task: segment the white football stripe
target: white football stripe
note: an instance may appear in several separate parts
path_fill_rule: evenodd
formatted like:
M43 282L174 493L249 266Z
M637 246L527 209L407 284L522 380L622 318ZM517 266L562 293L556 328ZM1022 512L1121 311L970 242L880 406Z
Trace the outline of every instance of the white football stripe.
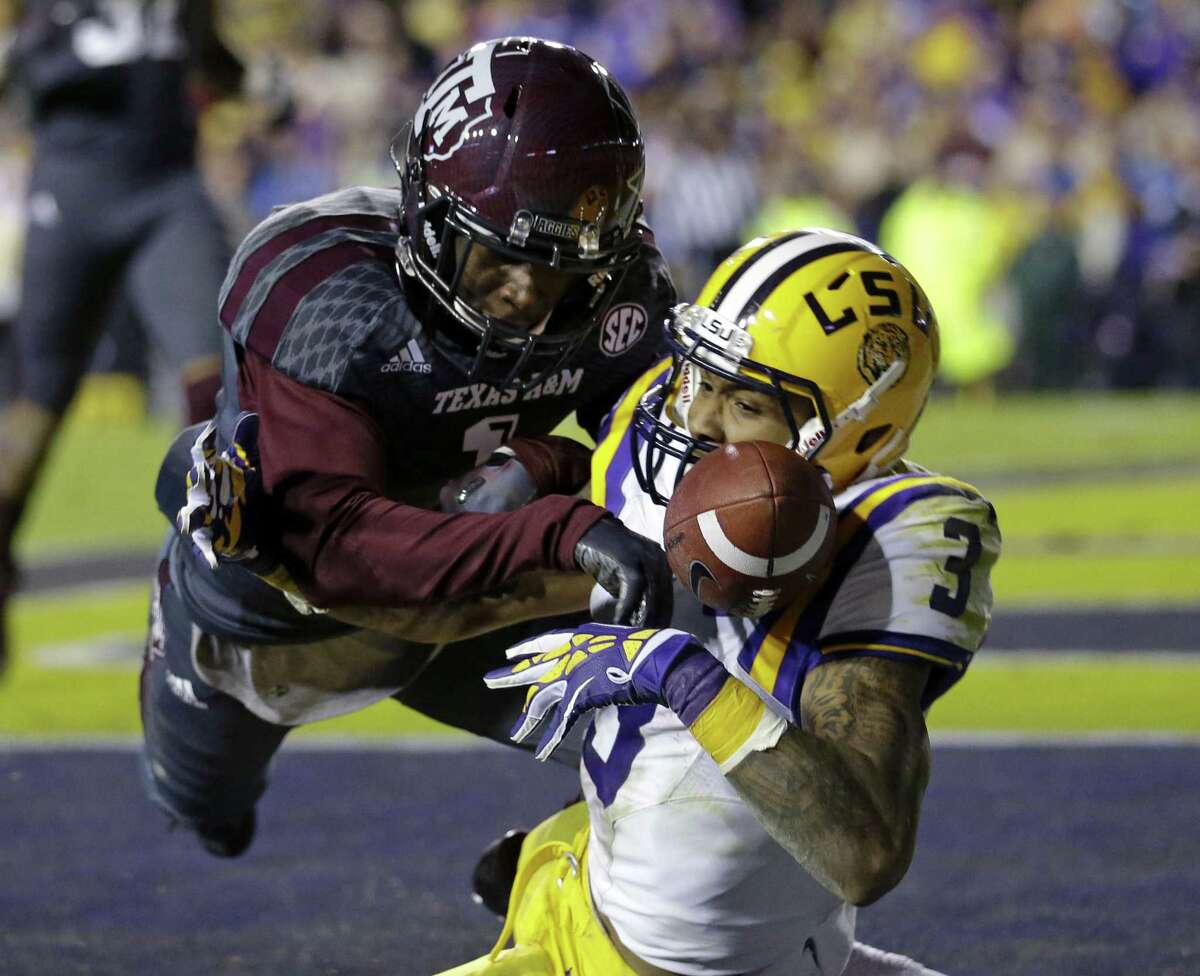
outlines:
M770 560L749 554L732 543L722 529L715 510L710 510L700 514L696 519L702 535L711 550L725 565L742 574L760 578L767 578ZM821 504L817 522L810 536L802 545L792 552L775 559L772 576L786 575L807 563L816 553L824 542L831 528L832 518L830 509Z

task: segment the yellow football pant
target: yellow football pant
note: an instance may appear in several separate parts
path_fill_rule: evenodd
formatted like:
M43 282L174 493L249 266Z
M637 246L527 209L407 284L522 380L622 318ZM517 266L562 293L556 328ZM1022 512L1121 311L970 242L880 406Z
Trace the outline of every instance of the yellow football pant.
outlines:
M444 972L438 976L567 976L636 976L617 953L592 909L588 879L586 852L589 833L586 804L578 803L548 819L531 831L523 843L505 926L491 954ZM515 945L504 949L511 939Z

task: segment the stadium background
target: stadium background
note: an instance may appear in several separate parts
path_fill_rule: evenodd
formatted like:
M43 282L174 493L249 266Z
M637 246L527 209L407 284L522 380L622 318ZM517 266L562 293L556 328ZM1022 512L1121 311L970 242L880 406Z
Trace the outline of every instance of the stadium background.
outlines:
M936 738L946 744L1015 742L1054 747L1027 765L1056 781L1059 820L1085 824L1088 787L1152 765L1181 824L1200 813L1196 744L1200 739L1200 568L1200 123L1200 6L1192 0L1038 0L1026 3L902 0L789 3L718 0L470 3L452 0L246 0L225 6L225 34L254 70L254 98L205 106L202 122L205 170L236 238L275 205L353 182L392 184L385 148L439 65L475 38L524 32L573 43L607 64L635 96L649 150L647 212L687 297L713 264L751 232L814 223L878 238L924 282L945 331L945 369L911 452L915 460L978 483L998 507L1006 548L994 578L997 611L992 637L967 678L929 717ZM134 685L153 553L165 527L149 494L160 453L176 424L174 386L135 334L107 339L18 539L27 584L13 604L14 661L0 692L0 766L10 786L42 775L22 764L45 747L127 749L138 731ZM19 106L9 101L0 114L0 315L12 316L28 154ZM295 742L427 747L455 736L387 704L300 731ZM1136 971L1198 972L1200 940L1175 938L1181 966ZM1156 938L1175 898L1160 890L1147 937ZM10 878L24 857L5 841L0 856ZM141 807L139 794L105 796L114 809ZM985 851L965 846L962 857L995 858L1004 833ZM1109 972L1095 963L1043 971ZM3 357L0 396L11 377L11 356ZM1132 797L1114 787L1112 810ZM973 762L952 751L948 768ZM441 924L459 925L444 906Z

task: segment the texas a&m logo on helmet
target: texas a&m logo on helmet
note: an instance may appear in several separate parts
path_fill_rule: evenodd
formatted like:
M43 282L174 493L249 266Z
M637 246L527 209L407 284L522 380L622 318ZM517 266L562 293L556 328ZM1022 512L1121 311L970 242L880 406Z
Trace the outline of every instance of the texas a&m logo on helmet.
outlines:
M427 160L449 158L463 145L472 127L486 121L492 112L491 100L496 91L491 66L493 52L500 40L491 40L471 47L448 66L425 94L414 116L413 127L416 132L428 132L428 142L423 156Z

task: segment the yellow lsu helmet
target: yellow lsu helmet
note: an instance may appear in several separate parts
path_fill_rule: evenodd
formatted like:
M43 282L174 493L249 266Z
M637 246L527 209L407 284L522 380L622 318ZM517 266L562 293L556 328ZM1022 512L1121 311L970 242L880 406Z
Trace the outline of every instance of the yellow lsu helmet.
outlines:
M679 474L713 445L691 435L686 425L699 368L777 397L793 433L791 447L829 473L835 491L887 469L902 455L926 402L938 363L939 339L936 318L918 282L896 260L869 241L828 229L805 229L755 238L718 265L695 303L675 306L666 324L674 365L665 384L648 392L637 408L633 425L635 469L643 489L663 503L652 478L667 454L680 460ZM791 397L808 401L812 408L798 418Z

